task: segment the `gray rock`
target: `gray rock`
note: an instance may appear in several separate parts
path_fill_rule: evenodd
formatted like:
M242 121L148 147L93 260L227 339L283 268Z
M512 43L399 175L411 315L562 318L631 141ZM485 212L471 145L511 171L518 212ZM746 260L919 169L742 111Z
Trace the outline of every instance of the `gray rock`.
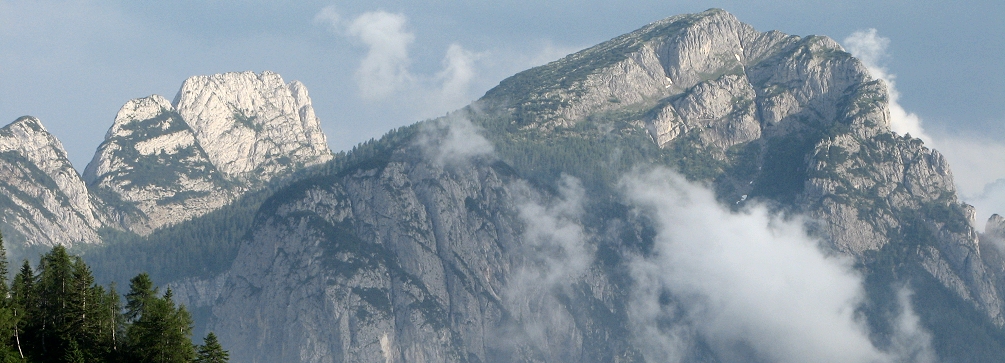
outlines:
M131 100L120 110L102 143L84 172L84 178L94 193L111 202L113 218L125 229L144 235L164 226L171 225L199 216L224 206L247 188L227 181L210 161L206 153L196 141L193 133L167 100L160 96Z
M212 164L228 178L248 182L261 182L303 166L318 164L331 159L331 154L305 88L301 83L296 81L286 84L278 74L266 71L260 74L245 72L192 77L184 82L173 103L178 113L191 129L198 143L206 152Z
M81 243L101 243L96 230L104 224L100 214L100 202L88 194L84 182L66 157L66 152L61 143L43 127L37 118L25 116L0 129L0 204L2 208L2 224L5 242L16 251L33 246L71 245Z

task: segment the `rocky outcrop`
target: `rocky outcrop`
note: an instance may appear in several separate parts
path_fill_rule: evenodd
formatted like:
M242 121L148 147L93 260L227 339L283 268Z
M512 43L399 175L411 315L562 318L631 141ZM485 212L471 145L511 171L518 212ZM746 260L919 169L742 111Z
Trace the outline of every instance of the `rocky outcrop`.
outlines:
M328 161L332 156L305 87L297 81L287 84L274 72L246 72L193 77L185 81L173 104L157 95L129 101L120 111L84 173L84 178L93 192L108 203L110 216L120 227L140 235L202 215L226 205L245 192L262 187L274 177L285 176L298 169Z
M449 168L418 160L421 150L400 150L385 164L360 168L340 177L309 180L267 202L249 242L241 248L225 288L214 309L211 327L230 348L234 361L255 362L295 361L316 362L426 361L487 361L493 343L488 335L505 318L499 295L512 264L506 252L513 247L515 233L507 184L511 179L485 163L471 167Z
M99 243L100 239L95 230L103 225L95 201L88 193L84 182L68 160L62 144L44 128L39 120L33 117L25 116L0 129L0 204L2 212L3 234L10 249L20 250L26 247L39 246L69 245L79 243Z
M260 74L245 72L192 77L184 82L173 103L174 107L193 132L197 142L206 152L212 164L228 178L251 183L259 183L299 167L321 163L330 160L332 156L305 87L297 81L286 84L278 74L266 71Z
M160 96L153 96L129 101L118 113L112 126L82 175L93 192L109 202L113 209L109 214L125 229L144 235L163 226L170 225L210 212L228 203L243 189L240 185L228 182L210 161L206 153L196 141L192 131L167 100Z

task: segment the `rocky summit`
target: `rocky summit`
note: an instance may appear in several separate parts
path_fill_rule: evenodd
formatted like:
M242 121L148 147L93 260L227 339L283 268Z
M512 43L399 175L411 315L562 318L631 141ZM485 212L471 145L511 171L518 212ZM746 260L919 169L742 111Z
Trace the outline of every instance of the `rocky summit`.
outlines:
M332 157L305 87L296 81L287 84L275 73L243 72L191 78L184 83L174 103L158 95L131 100L120 109L100 146L80 177L70 164L60 143L42 127L38 119L25 117L4 128L4 151L11 169L22 171L4 174L11 186L2 191L16 208L11 208L3 230L9 238L31 245L102 243L97 230L104 228L116 229L142 235L219 209L245 193L266 186L273 178L328 161Z
M189 78L171 103L159 95L133 100L123 107L81 179L69 165L59 144L32 118L22 118L0 131L0 191L5 235L45 244L97 241L111 229L132 233L130 238L84 254L99 280L150 270L196 318L196 335L212 330L237 362L747 362L751 361L988 362L1005 357L1005 218L996 215L978 232L973 208L958 200L949 161L919 140L891 132L888 88L831 38L758 31L719 9L700 13L674 16L502 81L467 108L402 128L333 156L328 150L303 84L285 83L276 73L235 73Z
M0 202L3 212L4 237L17 241L28 241L32 244L46 246L100 242L96 230L102 226L101 212L95 200L88 192L84 182L69 162L62 144L44 128L38 119L25 116L0 129Z

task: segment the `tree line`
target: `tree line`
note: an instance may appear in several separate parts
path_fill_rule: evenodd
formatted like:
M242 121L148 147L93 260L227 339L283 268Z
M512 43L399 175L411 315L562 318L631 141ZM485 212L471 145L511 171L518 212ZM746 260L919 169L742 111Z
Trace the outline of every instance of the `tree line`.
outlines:
M215 363L228 362L228 355L211 332L206 336L202 345L192 344L193 321L185 307L174 304L170 288L162 294L145 272L130 279L129 292L124 296L125 304L112 283L107 289L95 283L91 270L80 257L71 254L62 246L56 246L42 256L34 269L26 259L10 282L6 252L0 235L0 362L70 362L75 363L98 362Z

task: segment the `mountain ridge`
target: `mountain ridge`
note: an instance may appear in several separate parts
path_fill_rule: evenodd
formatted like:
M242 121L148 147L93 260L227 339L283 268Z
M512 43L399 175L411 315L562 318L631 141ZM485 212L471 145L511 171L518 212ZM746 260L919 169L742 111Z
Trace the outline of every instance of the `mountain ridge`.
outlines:
M233 224L224 246L208 246L229 267L176 272L170 285L179 302L191 307L204 329L215 331L236 361L402 361L505 362L656 361L665 356L646 338L672 338L677 362L783 361L762 340L716 336L691 317L687 295L639 278L633 263L653 257L666 235L653 212L625 198L625 178L645 170L671 168L695 185L711 189L724 211L740 218L756 210L777 215L781 224L805 215L804 230L827 255L845 261L863 290L860 304L848 306L871 348L881 361L911 360L927 353L897 351L905 311L916 311L919 345L944 360L982 362L1005 355L1003 304L1005 254L999 250L1003 218L989 220L983 234L974 229L973 210L957 199L948 160L919 141L890 132L887 87L831 38L756 31L721 9L676 16L507 79L470 106L443 117L404 127L329 160L225 213L211 213L176 224L180 236L198 224ZM261 154L254 137L272 127L260 118L262 87L221 96L176 96L171 108L205 105L209 113L191 145L235 131L221 143L238 151L209 165L227 165L227 181L257 183L245 176L249 170L273 173L273 164L251 160ZM300 98L299 83L274 81L279 75L242 73L196 78L191 87L219 90L228 78L240 84L271 84L288 124L312 120L309 103ZM157 155L174 155L189 143L170 123L160 123L167 132L127 143L135 147L147 140L161 140ZM288 150L312 157L310 126L301 128ZM150 256L172 244L139 240L135 256ZM638 327L631 306L655 307L651 322ZM174 255L178 260L204 257L206 249ZM157 119L156 112L136 112L141 121ZM163 227L148 237L170 239ZM182 121L201 111L175 112ZM147 100L166 110L164 98Z

